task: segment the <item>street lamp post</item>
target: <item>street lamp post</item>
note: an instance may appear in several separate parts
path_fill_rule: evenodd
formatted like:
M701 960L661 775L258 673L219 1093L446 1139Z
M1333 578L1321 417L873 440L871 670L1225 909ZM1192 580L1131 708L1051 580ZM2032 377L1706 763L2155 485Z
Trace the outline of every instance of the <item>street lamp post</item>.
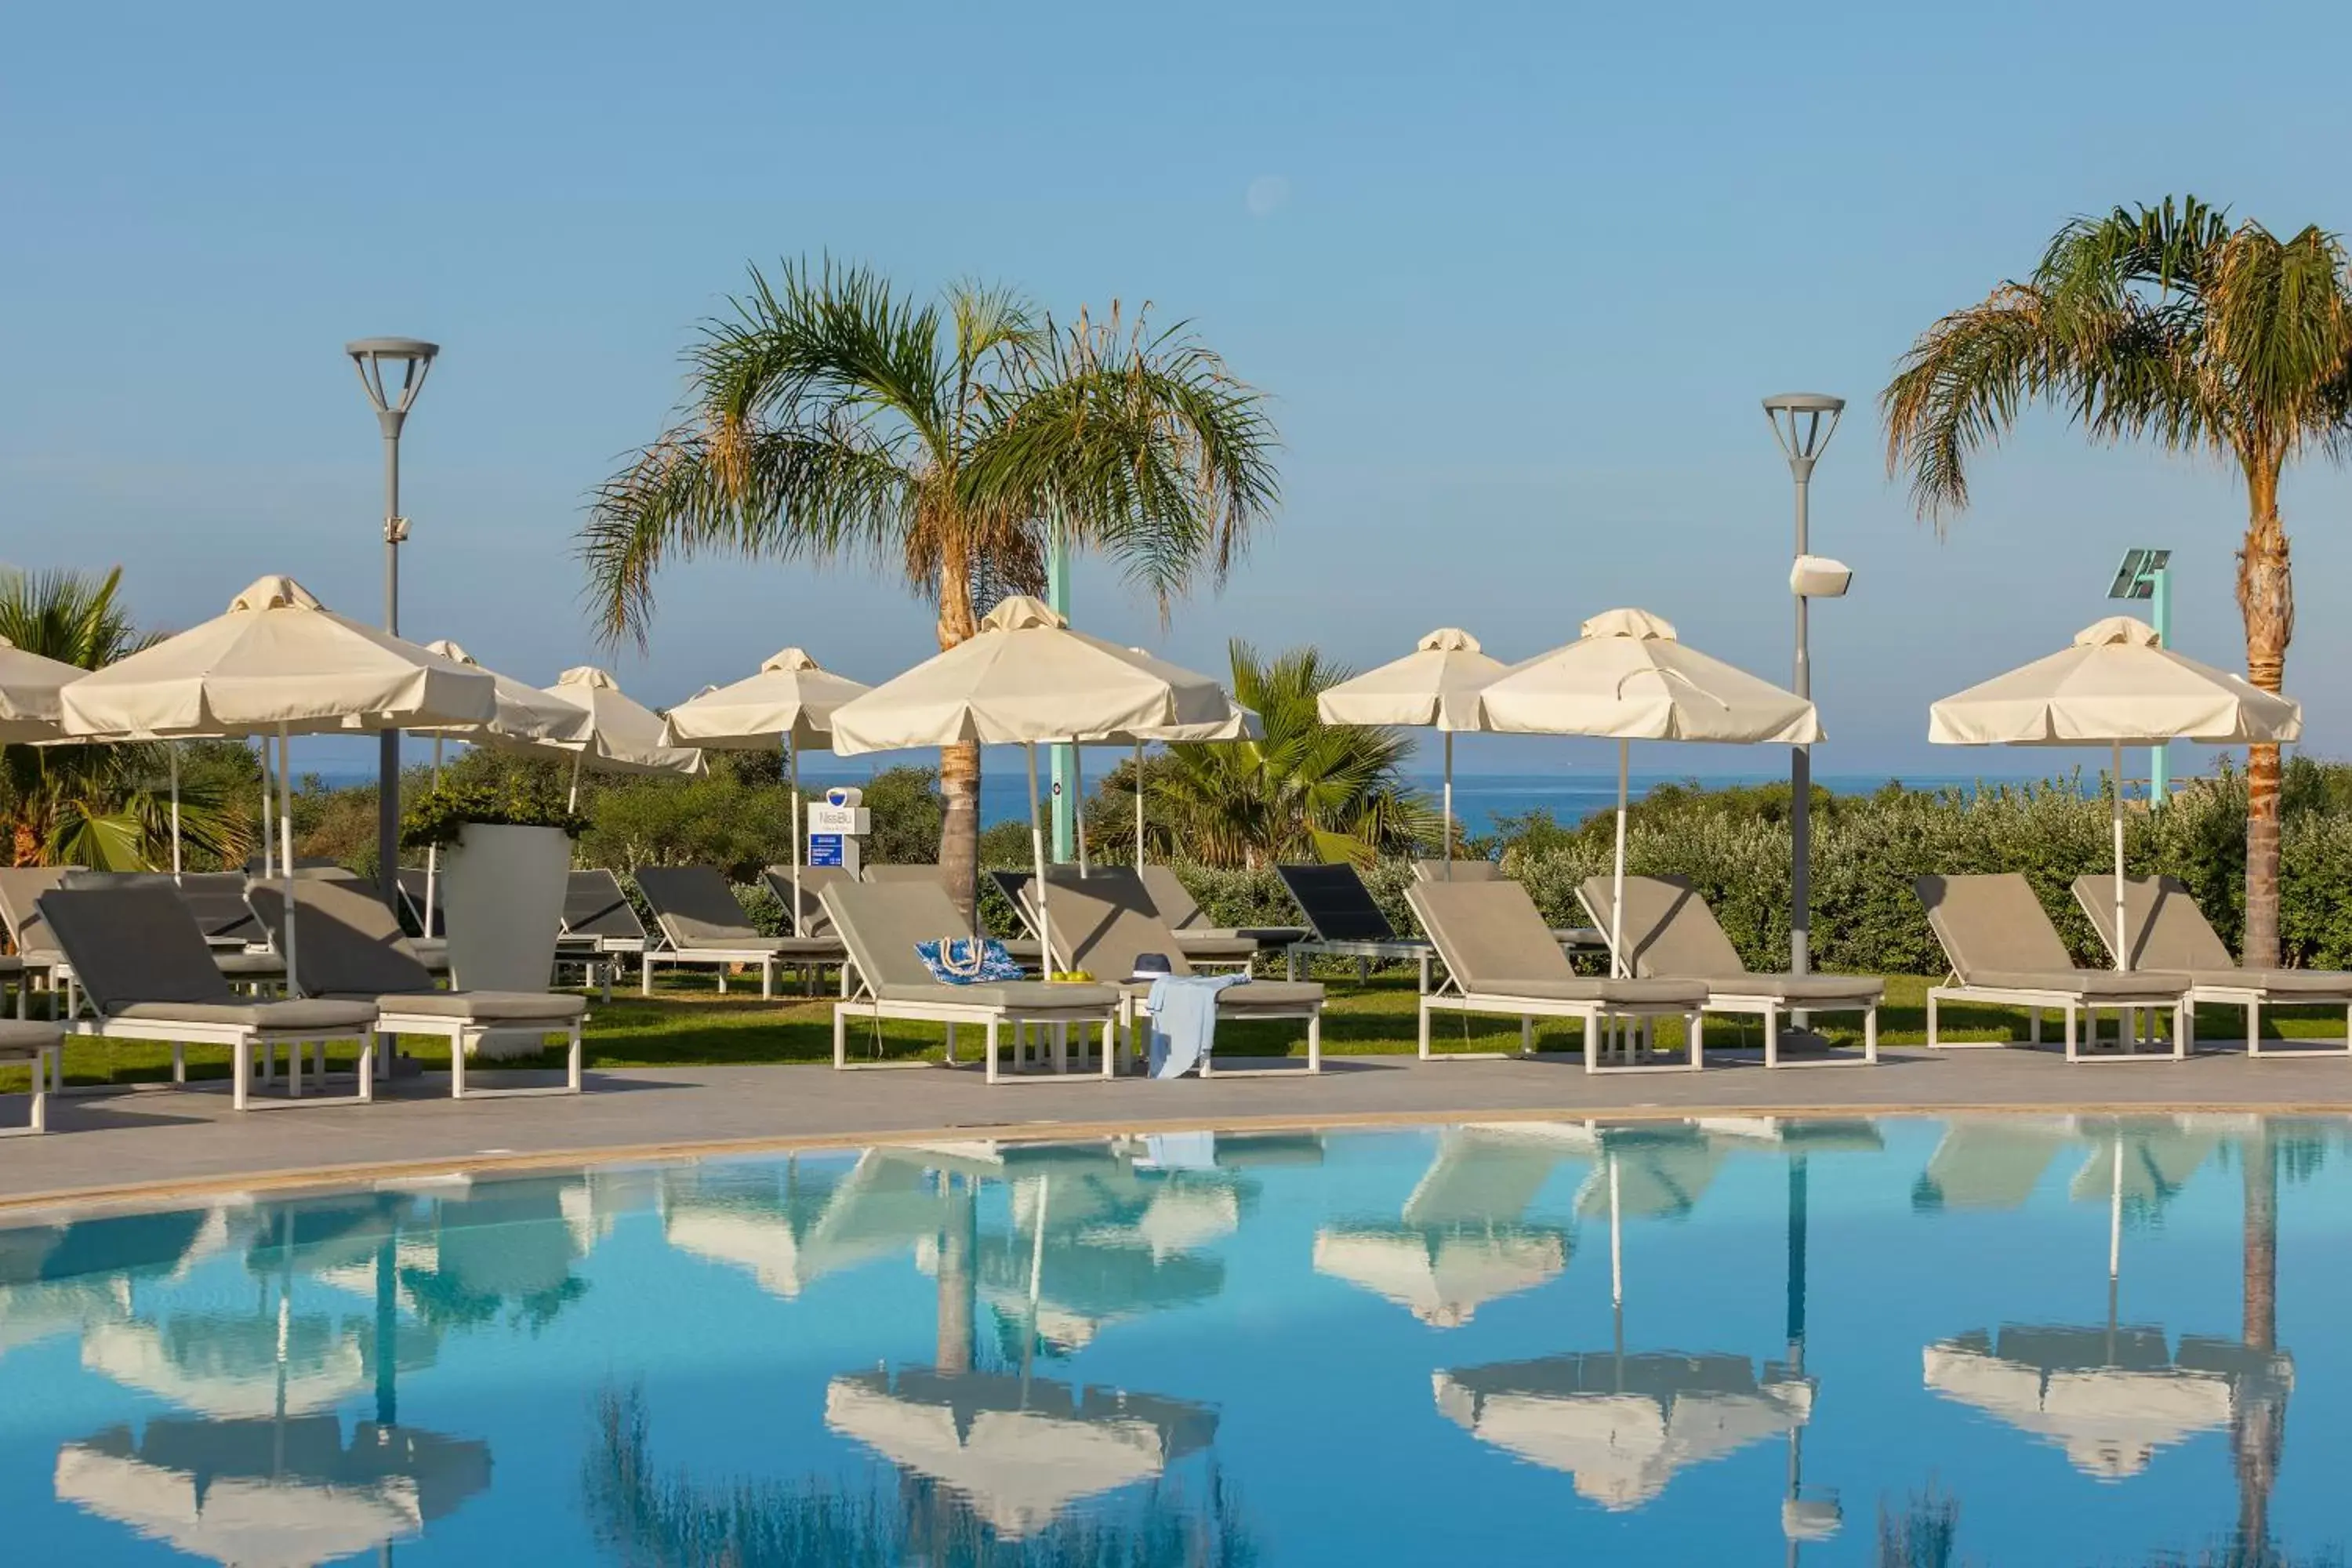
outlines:
M383 337L352 341L345 346L377 416L384 445L385 630L397 636L399 547L408 535L408 523L399 505L399 443L404 421L439 351L437 344L408 338ZM399 732L387 730L381 735L378 841L382 893L389 908L398 912ZM398 379L387 384L386 366L395 369Z
M1794 486L1795 543L1790 585L1794 605L1794 691L1810 700L1809 606L1811 598L1842 596L1852 575L1842 564L1809 553L1808 490L1813 466L1833 434L1845 404L1843 398L1819 394L1783 394L1764 398L1763 406L1791 471ZM1797 974L1810 971L1810 748L1801 744L1791 750L1791 786L1792 889L1790 968Z

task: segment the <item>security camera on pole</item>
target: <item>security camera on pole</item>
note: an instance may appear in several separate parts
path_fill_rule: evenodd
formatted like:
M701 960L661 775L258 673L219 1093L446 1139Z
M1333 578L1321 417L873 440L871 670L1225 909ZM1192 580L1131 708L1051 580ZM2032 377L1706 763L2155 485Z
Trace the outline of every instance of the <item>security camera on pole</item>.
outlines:
M1841 563L1809 553L1808 490L1813 466L1833 434L1844 405L1843 398L1820 394L1783 394L1765 398L1762 405L1791 471L1794 486L1795 554L1789 583L1795 605L1794 693L1810 700L1809 605L1811 597L1841 597L1848 591L1853 573ZM1792 748L1790 822L1792 845L1791 973L1810 972L1810 747L1801 744ZM1801 1029L1804 1018L1799 1014L1794 1021Z

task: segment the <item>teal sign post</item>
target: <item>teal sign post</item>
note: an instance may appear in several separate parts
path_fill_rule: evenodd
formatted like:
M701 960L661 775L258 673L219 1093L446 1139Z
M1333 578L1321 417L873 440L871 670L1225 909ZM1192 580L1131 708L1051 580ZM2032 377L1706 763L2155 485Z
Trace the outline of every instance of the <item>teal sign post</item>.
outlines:
M2151 624L2162 646L2171 647L2168 550L2138 548L2126 551L2107 596L2113 599L2148 601ZM2168 795L2168 751L2162 744L2150 749L2150 805L2162 805Z

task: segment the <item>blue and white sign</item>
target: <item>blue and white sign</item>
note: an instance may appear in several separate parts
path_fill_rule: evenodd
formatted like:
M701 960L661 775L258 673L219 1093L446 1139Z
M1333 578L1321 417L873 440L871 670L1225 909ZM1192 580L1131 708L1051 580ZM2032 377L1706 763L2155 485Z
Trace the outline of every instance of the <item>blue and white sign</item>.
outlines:
M808 837L806 863L811 867L843 867L845 863L845 836L837 833L814 833Z

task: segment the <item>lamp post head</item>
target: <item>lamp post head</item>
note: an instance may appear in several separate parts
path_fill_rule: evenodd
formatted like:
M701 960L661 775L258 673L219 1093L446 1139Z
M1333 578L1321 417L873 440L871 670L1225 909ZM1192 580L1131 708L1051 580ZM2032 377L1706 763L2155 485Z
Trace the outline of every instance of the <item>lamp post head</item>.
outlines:
M347 342L345 352L352 358L364 391L383 426L387 437L396 437L404 416L412 406L439 351L438 344L411 338L374 337ZM388 363L399 367L398 380L387 387L384 371Z
M1808 479L1811 467L1834 433L1846 400L1826 394L1791 393L1767 396L1762 404L1778 442L1798 479Z

